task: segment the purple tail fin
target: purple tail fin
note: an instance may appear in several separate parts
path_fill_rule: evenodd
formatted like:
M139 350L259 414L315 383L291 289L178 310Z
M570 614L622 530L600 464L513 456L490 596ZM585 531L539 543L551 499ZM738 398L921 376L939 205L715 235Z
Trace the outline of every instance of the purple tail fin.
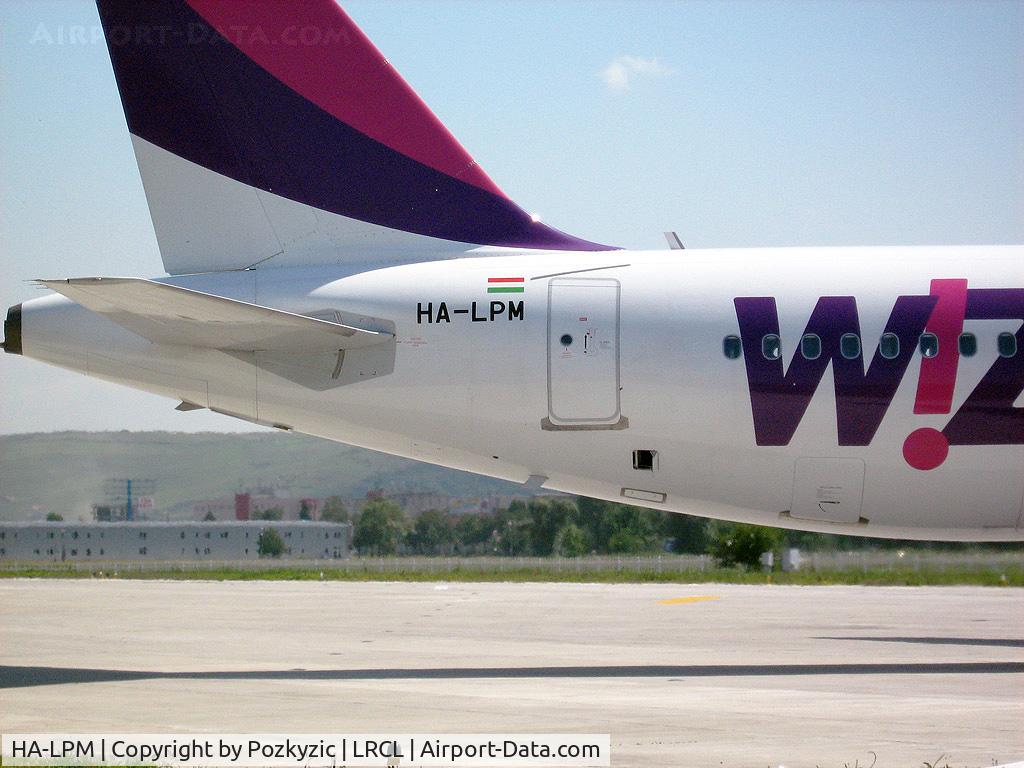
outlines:
M314 263L344 258L338 254L388 254L388 258L409 258L411 253L457 253L479 245L568 250L609 250L604 246L576 238L537 222L505 196L333 0L98 0L99 10L167 271L238 268L273 259L274 264Z

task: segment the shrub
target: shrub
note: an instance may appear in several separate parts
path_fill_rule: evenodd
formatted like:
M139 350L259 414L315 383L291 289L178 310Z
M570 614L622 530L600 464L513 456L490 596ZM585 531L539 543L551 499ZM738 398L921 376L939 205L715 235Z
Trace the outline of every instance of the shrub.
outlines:
M283 539L277 531L271 528L265 528L260 533L257 542L257 548L259 556L278 558L285 552L285 545Z
M765 527L738 523L717 523L711 527L708 551L722 566L742 566L750 568L758 568L762 553L775 550L781 545L782 537L780 530Z

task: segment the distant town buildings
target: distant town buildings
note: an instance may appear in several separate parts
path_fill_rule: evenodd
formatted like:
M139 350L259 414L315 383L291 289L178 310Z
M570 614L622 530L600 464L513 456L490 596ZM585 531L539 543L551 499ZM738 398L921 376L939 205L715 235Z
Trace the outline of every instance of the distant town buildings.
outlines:
M124 480L111 479L105 482L104 500L91 504L91 521L99 523L196 521L200 522L297 521L337 521L338 517L325 514L332 505L337 512L338 502L350 516L358 517L366 503L375 499L386 498L399 506L404 513L414 518L428 510L445 511L457 516L491 512L506 508L515 501L524 501L537 496L531 493L475 496L455 496L435 491L410 491L388 492L381 489L374 489L359 497L339 497L291 496L285 489L268 486L256 486L234 494L211 499L183 502L166 507L157 503L153 495L155 481L142 479ZM50 516L70 518L69 510L49 511ZM546 492L542 496L561 496L555 492ZM41 517L47 510L40 510L37 514Z
M240 521L261 519L266 513L276 514L280 512L282 520L301 520L304 514L311 520L319 520L327 499L307 497L288 497L275 494L272 489L263 488L214 499L193 502L192 518L196 520L236 520ZM405 513L414 516L428 510L447 510L457 515L491 511L504 508L517 499L522 500L530 496L499 495L468 497L454 497L443 493L431 492L403 492L387 493L377 490L369 493L362 497L340 499L351 514L358 514L367 501L377 498L385 498L397 504Z
M73 523L56 522L36 523L0 523L0 561L31 560L58 562L66 561L191 560L249 560L258 558L260 534L265 530L274 530L284 545L284 557L330 559L349 557L353 527L347 523L261 521L257 522L224 522L187 522L171 523L149 522Z
M194 520L235 521L260 520L268 513L275 516L279 514L281 520L318 520L323 500L306 497L299 498L279 496L265 492L246 492L209 500L202 500L194 503L192 508Z

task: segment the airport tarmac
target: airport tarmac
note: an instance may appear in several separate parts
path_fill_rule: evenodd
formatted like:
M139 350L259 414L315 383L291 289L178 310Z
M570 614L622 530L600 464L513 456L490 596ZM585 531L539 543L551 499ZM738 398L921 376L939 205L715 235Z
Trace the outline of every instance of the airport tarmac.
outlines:
M578 732L611 734L612 766L877 766L988 766L1024 759L1024 590L1005 588L927 588L658 585L0 580L0 730L7 732L292 732L365 733Z

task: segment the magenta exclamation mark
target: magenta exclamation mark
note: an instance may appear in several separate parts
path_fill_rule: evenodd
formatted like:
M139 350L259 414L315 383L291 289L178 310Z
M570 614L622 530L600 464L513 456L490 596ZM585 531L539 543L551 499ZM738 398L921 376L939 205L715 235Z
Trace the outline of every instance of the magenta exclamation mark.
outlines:
M936 279L931 282L930 294L937 297L937 302L927 323L926 332L935 335L938 340L938 353L933 357L922 358L914 414L945 414L950 412L956 382L959 357L959 338L962 332L965 313L968 280L964 279ZM940 431L933 428L921 428L911 433L904 442L903 455L908 464L919 470L929 470L940 466L948 454L948 441Z

